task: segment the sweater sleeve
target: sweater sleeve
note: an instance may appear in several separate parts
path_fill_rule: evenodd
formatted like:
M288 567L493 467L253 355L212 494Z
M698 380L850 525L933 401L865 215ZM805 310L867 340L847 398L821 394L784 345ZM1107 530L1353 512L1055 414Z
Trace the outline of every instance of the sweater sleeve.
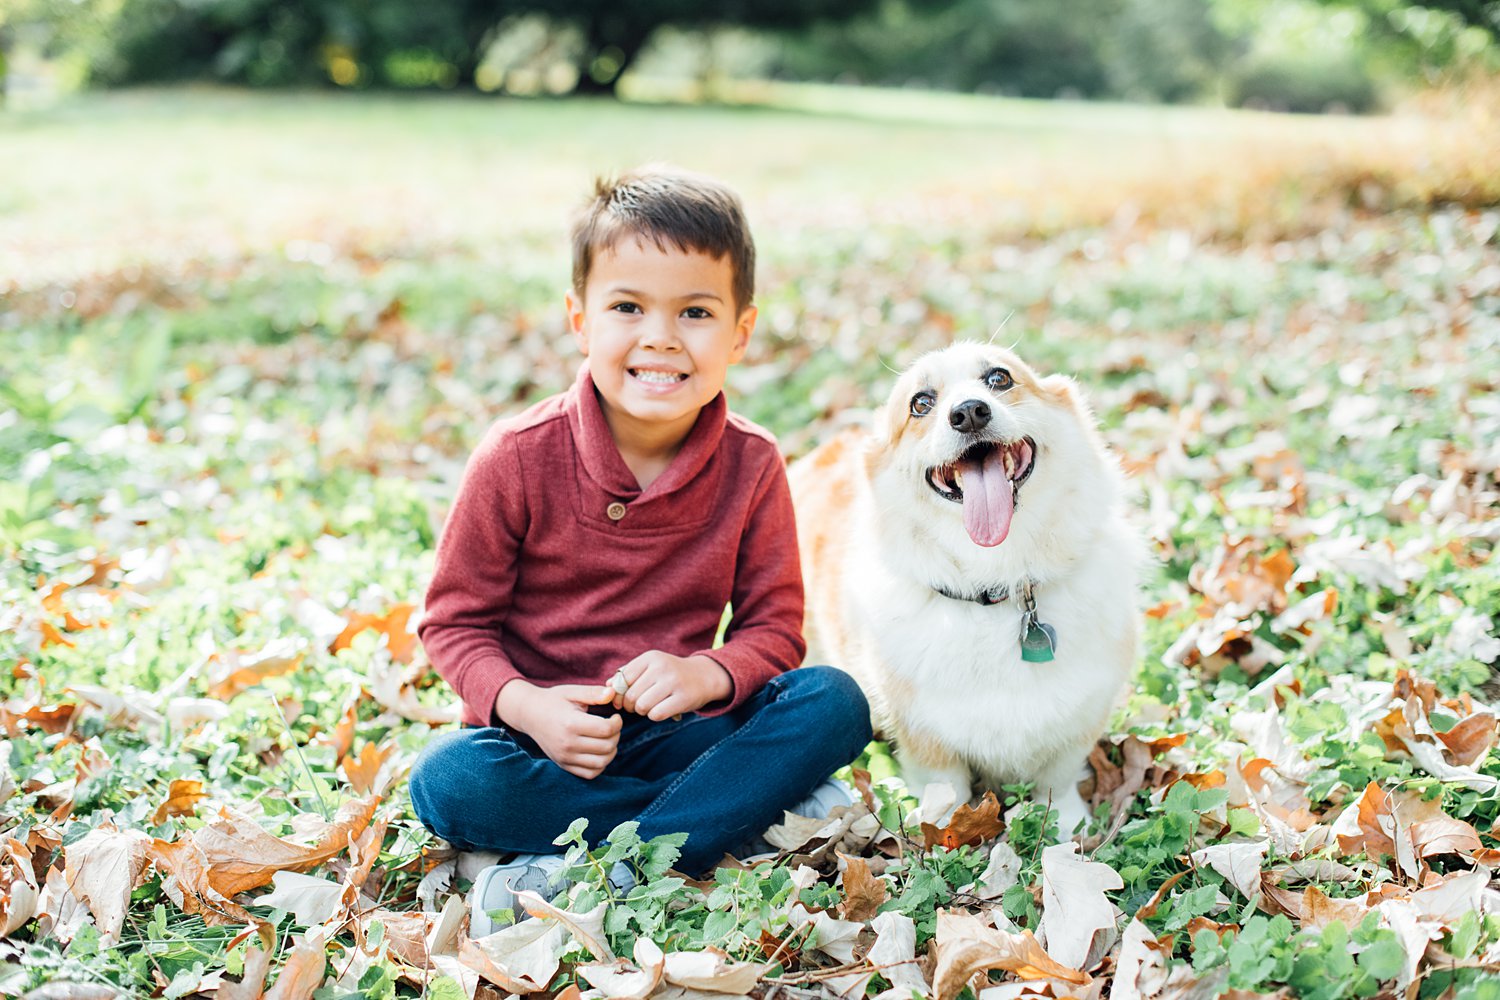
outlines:
M774 676L800 665L807 648L802 633L804 597L793 509L784 464L775 450L758 481L747 524L738 546L735 578L732 593L732 617L721 648L697 651L721 664L731 677L734 689L728 699L702 708L703 715L719 715L738 707Z
M425 614L417 631L434 669L455 689L465 706L464 720L495 726L494 702L503 685L521 676L503 649L501 638L511 601L520 549L527 525L521 465L514 435L493 429L470 458L439 542L434 575L426 594Z

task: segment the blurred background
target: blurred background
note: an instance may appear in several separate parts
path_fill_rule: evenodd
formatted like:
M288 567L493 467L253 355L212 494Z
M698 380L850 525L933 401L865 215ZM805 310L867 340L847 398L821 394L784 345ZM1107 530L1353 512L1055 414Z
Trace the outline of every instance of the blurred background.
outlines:
M521 95L576 93L742 95L745 80L828 81L1020 96L1215 104L1306 112L1372 112L1388 108L1415 90L1469 71L1495 68L1500 5L1484 0L1085 0L799 0L607 3L596 0L430 0L421 4L378 0L6 0L0 7L0 67L9 101L25 103L77 88L208 80L259 87L472 91Z

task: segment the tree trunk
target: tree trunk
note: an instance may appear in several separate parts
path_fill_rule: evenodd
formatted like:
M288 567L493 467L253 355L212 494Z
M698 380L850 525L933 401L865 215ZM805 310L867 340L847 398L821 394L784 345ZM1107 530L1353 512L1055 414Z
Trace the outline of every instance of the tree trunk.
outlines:
M581 25L586 41L579 67L579 76L575 92L579 94L608 95L618 97L617 83L633 63L649 37L650 31L637 26L602 22L596 18ZM616 64L612 75L595 76L595 70L607 68L597 65L603 57Z

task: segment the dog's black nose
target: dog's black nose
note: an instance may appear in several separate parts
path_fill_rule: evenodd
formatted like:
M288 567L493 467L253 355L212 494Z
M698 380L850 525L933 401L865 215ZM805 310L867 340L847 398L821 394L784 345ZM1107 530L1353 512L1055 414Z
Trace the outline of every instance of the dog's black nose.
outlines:
M983 429L991 422L992 412L988 404L981 400L971 399L955 405L949 415L950 425L956 430L962 433L973 433Z

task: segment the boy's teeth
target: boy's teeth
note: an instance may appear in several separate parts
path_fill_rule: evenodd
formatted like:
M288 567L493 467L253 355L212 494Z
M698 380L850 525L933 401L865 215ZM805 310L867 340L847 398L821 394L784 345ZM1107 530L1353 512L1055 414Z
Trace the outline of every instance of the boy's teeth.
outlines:
M681 376L677 373L645 370L636 370L634 374L639 379L643 381L659 383L664 384L679 381Z

